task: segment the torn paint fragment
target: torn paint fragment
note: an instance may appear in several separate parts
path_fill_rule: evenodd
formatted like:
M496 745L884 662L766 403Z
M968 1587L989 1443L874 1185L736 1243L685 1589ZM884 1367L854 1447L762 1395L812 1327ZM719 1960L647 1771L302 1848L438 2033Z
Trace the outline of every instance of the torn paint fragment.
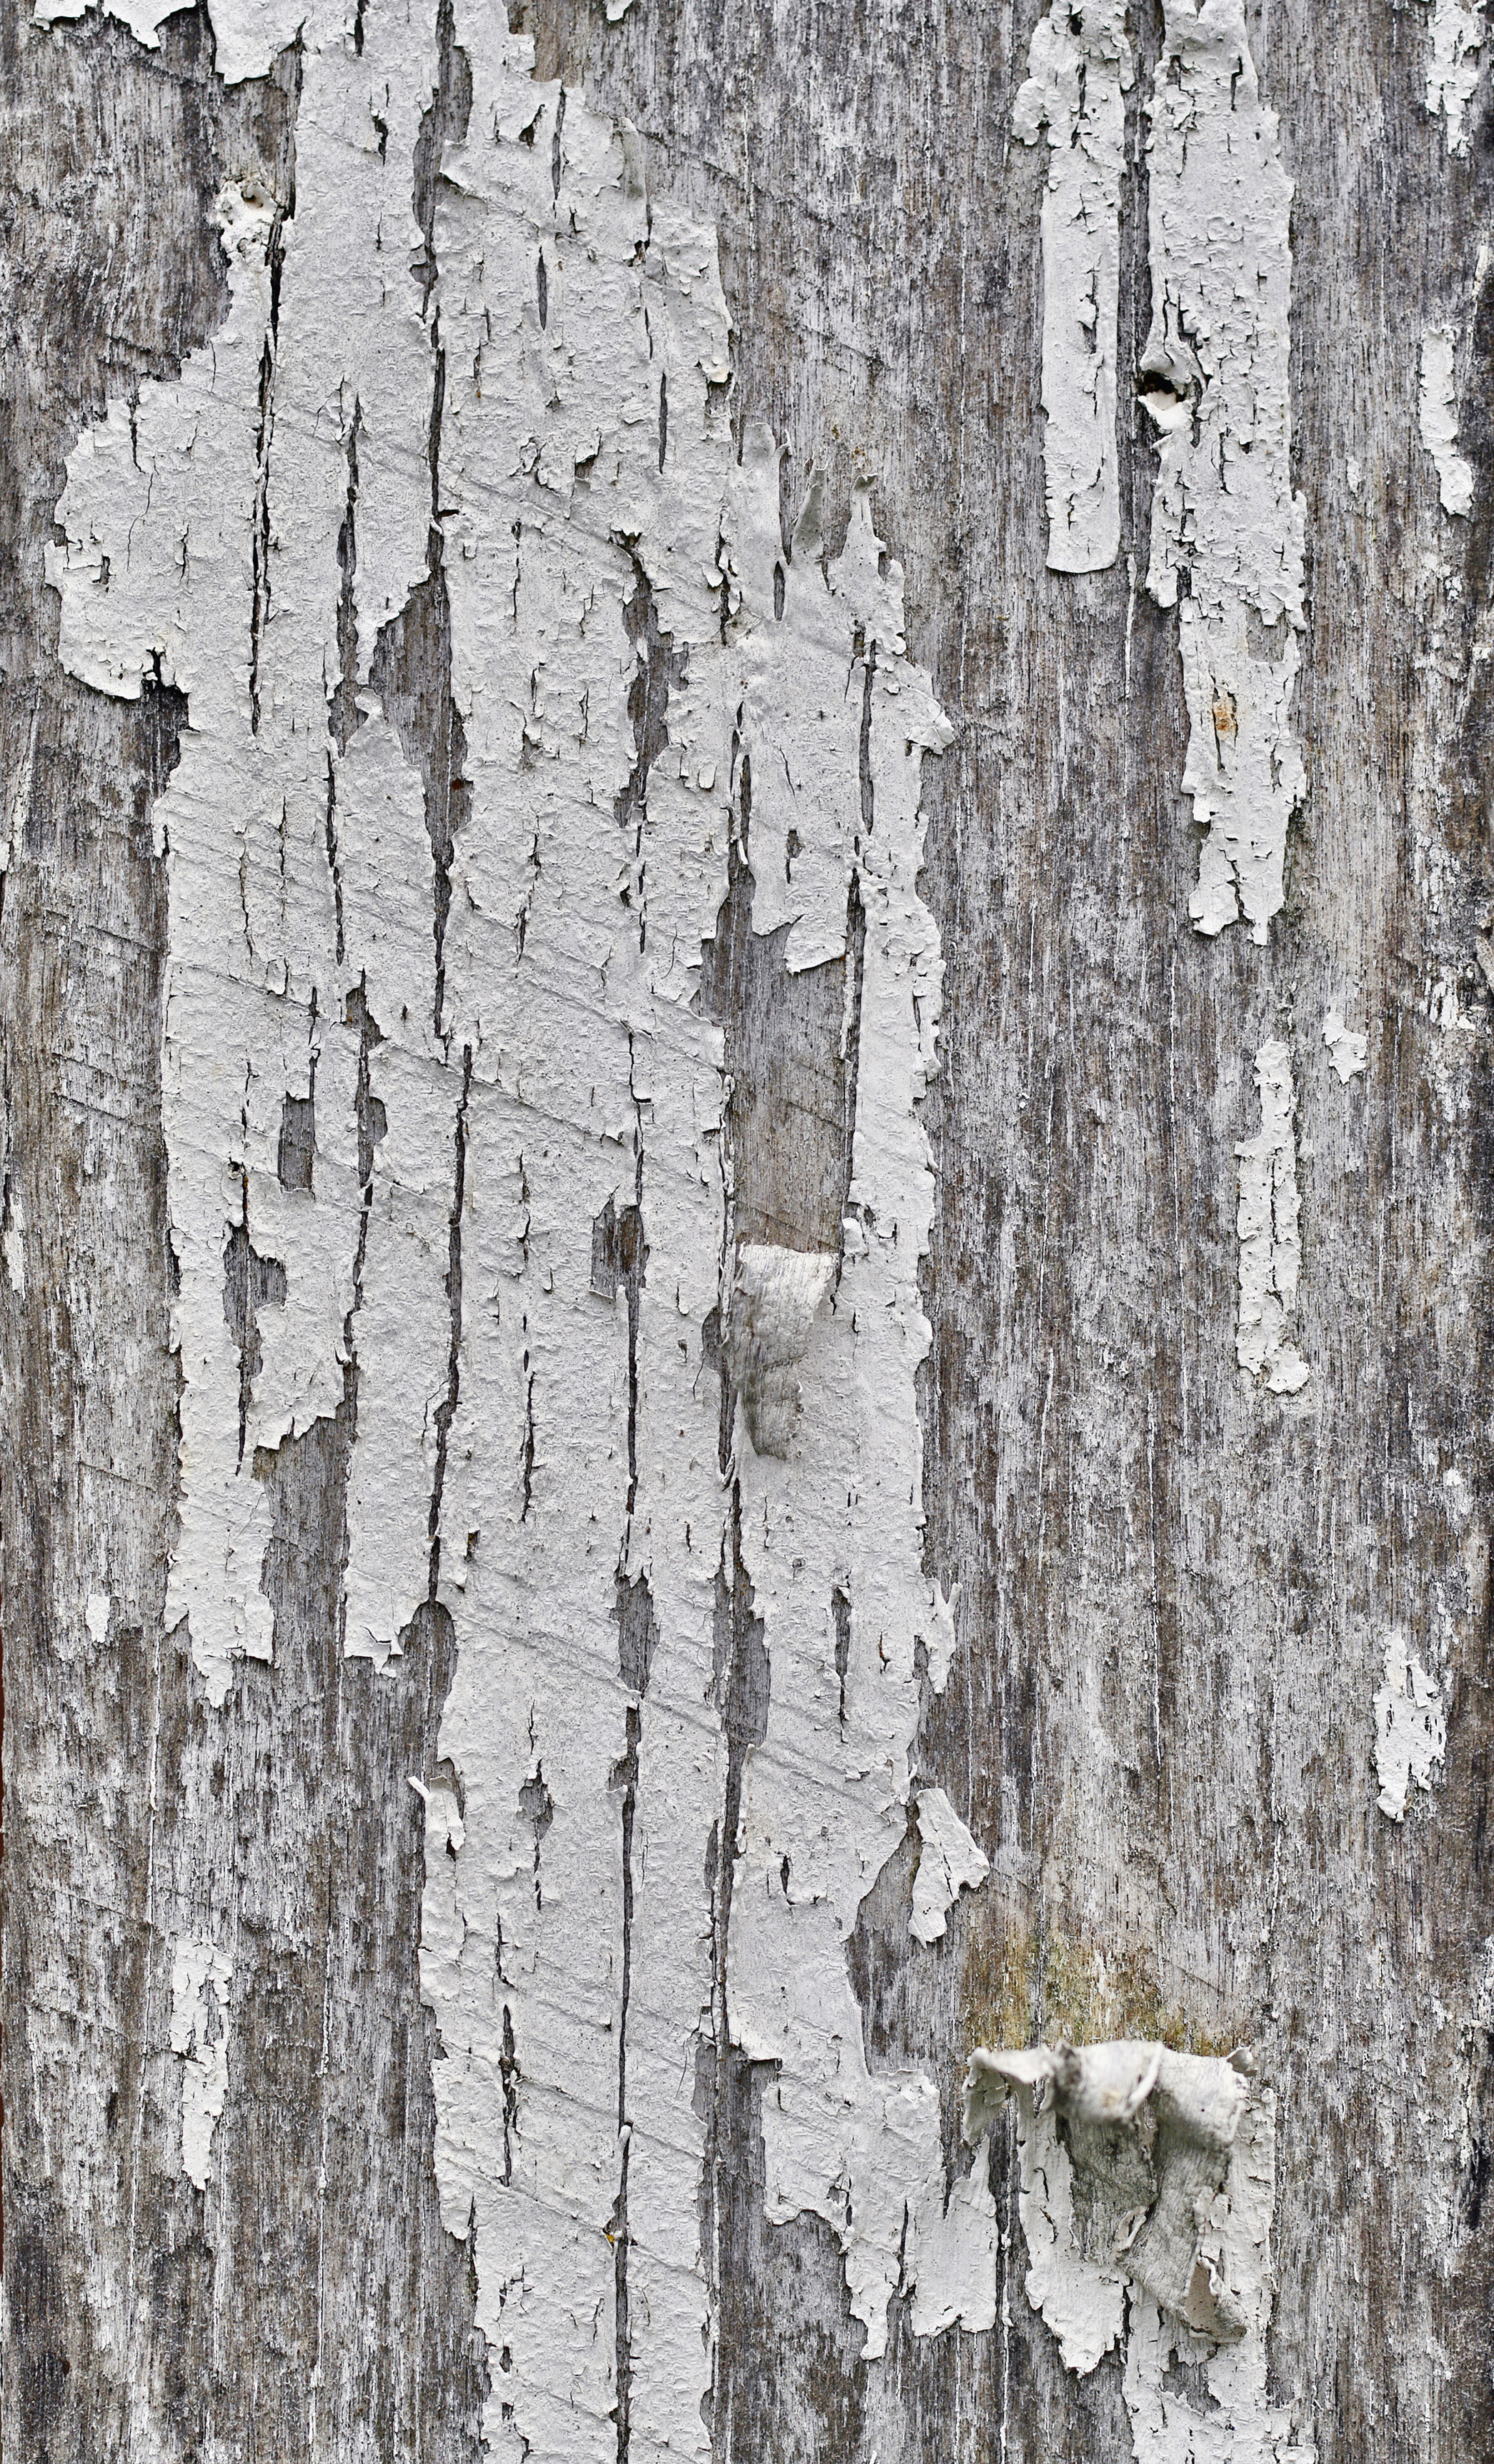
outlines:
M1275 2096L1268 2089L1254 2088L1240 2114L1223 2190L1204 2208L1201 2244L1243 2319L1243 2333L1222 2343L1191 2328L1149 2293L1135 2287L1130 2302L1123 2384L1136 2464L1315 2464L1317 2448L1299 2433L1292 2408L1276 2401L1275 2371L1268 2366L1267 2341L1273 2296L1270 2234L1276 2189ZM1198 2390L1197 2403L1180 2400L1175 2364L1186 2364Z
M1411 1652L1405 1632L1397 1628L1388 1638L1385 1648L1384 1681L1373 1697L1378 1810L1396 1822L1403 1821L1413 1785L1430 1792L1436 1768L1444 1756L1447 1720L1440 1686Z
M1338 1009L1331 1009L1327 1013L1323 1029L1323 1041L1328 1049L1331 1066L1342 1083L1347 1086L1353 1076L1364 1071L1367 1066L1368 1035L1349 1028Z
M978 1889L990 1873L990 1862L941 1789L928 1786L917 1793L917 1824L921 1844L914 1882L910 1932L924 1945L931 1945L945 1933L948 1911L957 1901L961 1888Z
M802 1362L817 1310L828 1291L837 1262L833 1254L792 1250L750 1242L739 1246L728 1325L732 1371L738 1387L751 1442L758 1453L787 1457L800 1407L799 1365Z
M1248 2053L1222 2059L1176 2053L1156 2043L1123 2041L1078 2048L1066 2044L1016 2053L973 2052L967 2072L963 2134L973 2142L988 2131L1011 2090L1019 2090L1019 2122L1024 2136L1022 2220L1036 2266L1027 2292L1059 2336L1068 2367L1088 2371L1115 2341L1124 2321L1116 2288L1122 2276L1192 2331L1221 2344L1242 2337L1248 2317L1232 2281L1215 2208L1229 2175L1231 2152L1247 2101Z
M1148 588L1162 606L1176 605L1190 740L1181 783L1206 834L1188 912L1197 931L1211 936L1242 916L1261 944L1282 902L1286 828L1306 787L1290 710L1302 632L1305 500L1290 488L1288 179L1281 165L1277 114L1261 100L1241 0L1165 0L1165 40L1149 111L1149 247L1154 313L1142 359L1143 401L1156 428L1160 465L1153 507Z
M275 56L296 40L308 22L304 0L216 0L210 11L214 42L214 63L217 76L228 85L269 75ZM161 27L180 10L181 0L104 0L103 12L127 27L143 48L159 50ZM35 0L34 20L44 25L81 18L92 0Z
M174 1946L169 2049L183 2059L182 2169L200 2190L208 2187L212 2132L224 2109L228 2087L228 1989L233 1974L233 1959L208 1941L183 1937Z
M1463 157L1468 151L1467 109L1478 85L1482 70L1481 51L1486 34L1484 0L1431 0L1431 44L1426 72L1426 106L1431 116L1443 118L1449 153Z
M1296 1101L1287 1046L1272 1040L1257 1052L1255 1075L1261 1102L1261 1127L1255 1136L1238 1144L1235 1151L1240 1166L1237 1223L1240 1246L1237 1357L1241 1367L1257 1378L1263 1375L1270 1393L1294 1394L1307 1381L1308 1368L1285 1337L1285 1324L1295 1306L1301 1261L1294 1121Z
M1049 568L1065 572L1097 571L1113 563L1119 549L1119 502L1115 416L1120 194L1124 172L1125 96L1133 78L1123 0L1054 0L1031 37L1027 79L1017 95L1013 134L1030 145L1046 130L1049 155L1042 213L1044 304L1042 364Z
M1429 330L1421 344L1418 405L1420 441L1432 458L1438 473L1439 502L1444 513L1464 517L1471 510L1474 472L1458 450L1459 429L1456 379L1457 329L1451 325Z
M984 2138L977 2147L968 2173L956 2175L946 2199L941 2178L932 2179L911 2214L904 2290L912 2289L910 2322L916 2337L938 2335L956 2323L969 2333L987 2333L996 2323L999 2227L995 2197L989 2181L990 2143Z

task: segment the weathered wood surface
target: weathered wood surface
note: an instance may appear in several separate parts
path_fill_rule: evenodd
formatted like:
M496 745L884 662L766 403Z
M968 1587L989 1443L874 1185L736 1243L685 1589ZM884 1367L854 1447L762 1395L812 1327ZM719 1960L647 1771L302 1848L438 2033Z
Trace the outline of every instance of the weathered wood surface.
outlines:
M942 1944L914 1952L907 1932L914 1841L889 1864L861 1910L850 1964L873 2065L918 2060L937 2080L952 2157L971 2042L1131 2034L1221 2050L1242 2037L1280 2097L1271 2392L1329 2459L1450 2464L1494 2446L1489 2225L1488 992L1477 938L1494 914L1486 846L1491 331L1480 251L1490 209L1486 80L1451 155L1424 99L1427 10L1255 7L1246 13L1262 90L1280 115L1292 217L1293 481L1307 496L1308 621L1296 723L1308 795L1267 947L1188 927L1197 831L1179 790L1185 732L1175 618L1143 588L1154 457L1132 375L1151 316L1137 115L1160 45L1160 11L1135 10L1119 357L1122 557L1096 575L1049 574L1044 557L1038 348L1042 154L1010 139L1032 7L797 8L639 1L619 26L593 9L539 6L536 57L646 137L651 184L714 224L734 324L735 419L791 438L790 518L812 461L843 530L855 468L906 575L909 644L957 730L953 750L925 767L925 885L944 943L943 1071L926 1107L937 1172L925 1288L927 1564L957 1585L959 1646L942 1700L927 1695L917 1765L945 1788L995 1865ZM177 752L182 714L168 690L114 702L73 681L56 660L56 601L42 585L63 463L81 426L134 383L173 372L222 320L222 258L209 209L225 177L257 169L288 194L297 76L224 88L205 15L172 19L159 55L94 17L39 31L9 1L0 34L5 147L4 908L7 1223L22 1227L24 1290L0 1283L5 1389L5 2439L8 2453L56 2458L474 2455L485 2367L467 2248L444 2233L431 2171L433 2022L419 1999L416 1947L424 1852L409 1773L430 1777L450 1674L444 1613L423 1612L402 1661L341 1659L338 1618L347 1433L342 1415L281 1450L269 1573L277 1661L235 1676L229 1717L208 1708L181 1634L163 1631L176 1444L159 1080L165 928L149 813ZM894 2298L888 2359L863 2360L828 2226L762 2218L761 2068L716 2060L708 2206L715 2217L720 2363L709 2431L717 2458L1131 2455L1114 2355L1076 2381L1022 2294L1024 2255L1011 2145L992 2174L1005 2233L992 2332L917 2338ZM1299 1104L1302 1289L1294 1335L1313 1374L1291 1402L1249 1386L1235 1363L1237 1144L1257 1129L1256 1051L1290 1046ZM179 2167L179 2065L168 2050L171 1939L233 1929L234 2030L210 2211ZM1373 1703L1390 1629L1445 1653L1446 1755L1401 1827L1375 1810ZM1439 516L1416 385L1423 333L1449 319L1466 335L1461 446L1475 473L1465 521ZM799 1172L840 1207L835 1077ZM1330 1006L1370 1034L1369 1070L1346 1089L1320 1042ZM745 1675L725 1708L736 1762L761 1739ZM772 976L732 969L713 998L766 1008ZM106 1635L84 1622L91 1595L112 1601Z

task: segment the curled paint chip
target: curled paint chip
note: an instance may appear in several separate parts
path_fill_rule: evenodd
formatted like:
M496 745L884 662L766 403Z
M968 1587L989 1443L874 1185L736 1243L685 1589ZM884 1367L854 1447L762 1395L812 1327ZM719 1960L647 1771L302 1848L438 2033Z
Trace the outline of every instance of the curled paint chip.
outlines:
M1231 2152L1249 2099L1245 2079L1254 2063L1246 2048L1223 2057L1182 2055L1151 2040L1118 2040L1077 2048L1066 2042L1013 2052L977 2049L970 2055L962 2124L971 2143L984 2135L1014 2090L1020 2095L1025 2136L1052 2136L1066 2164L1063 2217L1081 2261L1099 2280L1076 2306L1065 2294L1063 2255L1050 2220L1048 2257L1060 2265L1034 2269L1027 2291L1059 2333L1070 2366L1091 2368L1119 2330L1119 2310L1102 2293L1123 2276L1183 2324L1219 2344L1239 2342L1249 2324L1247 2309L1231 2278L1214 2205L1226 2187ZM1040 2173L1044 2198L1051 2198L1054 2165L1024 2164L1023 2221L1031 2247L1043 2250L1042 2233L1027 2226Z

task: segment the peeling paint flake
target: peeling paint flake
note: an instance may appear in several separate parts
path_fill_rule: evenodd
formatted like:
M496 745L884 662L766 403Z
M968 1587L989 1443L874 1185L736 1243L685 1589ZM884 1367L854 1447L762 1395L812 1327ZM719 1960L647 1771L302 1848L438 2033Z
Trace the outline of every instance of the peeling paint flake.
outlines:
M931 1945L945 1934L948 1914L963 1888L978 1889L990 1873L990 1860L977 1843L942 1790L928 1786L917 1793L917 1823L921 1845L914 1883L910 1931L924 1945Z
M385 1214L404 1223L429 1177L422 1144L443 1109L433 1088L450 1069L433 1020L432 852L394 865L387 815L422 807L370 687L376 644L427 577L431 503L428 451L437 368L416 282L388 273L419 247L407 170L436 70L435 36L371 19L363 54L348 49L340 15L305 28L294 213L256 189L230 185L217 204L231 296L225 324L171 382L150 382L83 432L71 454L47 576L60 595L60 653L70 671L106 693L134 699L150 672L188 697L181 760L153 813L170 899L163 1089L170 1235L179 1281L171 1330L182 1371L180 1528L169 1572L167 1617L188 1619L193 1658L214 1704L225 1699L236 1657L270 1658L274 1639L261 1576L271 1529L263 1463L283 1441L343 1405L363 1365L364 1437L372 1444L383 1375L394 1386L402 1459L428 1465L450 1334L442 1299L439 1371L411 1379L408 1330L389 1323L385 1372L356 1324L364 1292L377 1329ZM376 1621L384 1643L428 1592L430 1479ZM219 49L259 39L253 11L217 26ZM392 1264L402 1300L414 1293L413 1243ZM390 1500L375 1539L386 1560L402 1505ZM385 1194L391 1170L407 1164L416 1183L408 1200ZM435 1211L450 1214L448 1147ZM324 284L336 265L338 312L328 315Z
M1324 1020L1323 1040L1328 1049L1331 1066L1342 1084L1347 1086L1353 1076L1366 1071L1368 1056L1368 1037L1363 1033L1350 1028L1337 1009L1330 1009Z
M1261 1105L1261 1128L1253 1137L1238 1144L1235 1151L1240 1166L1237 1223L1240 1245L1240 1299L1236 1349L1240 1367L1264 1382L1271 1393L1295 1394L1306 1384L1310 1371L1285 1337L1285 1325L1295 1307L1301 1261L1296 1175L1295 1097L1288 1048L1278 1042L1269 1042L1257 1053L1255 1075Z
M1459 451L1459 421L1456 380L1457 328L1445 326L1429 331L1421 341L1418 401L1419 430L1422 444L1433 460L1438 475L1439 503L1445 514L1465 517L1471 510L1474 484L1472 468Z
M174 1944L169 2049L183 2060L182 2169L199 2190L206 2189L210 2174L212 2135L225 2106L229 2083L228 1991L233 1975L233 1959L209 1942L185 1937Z
M1470 145L1465 115L1482 75L1482 49L1487 33L1484 0L1430 0L1430 47L1426 74L1426 105L1430 114L1443 118L1449 153L1465 157Z
M1197 930L1211 936L1243 916L1258 943L1282 905L1286 827L1306 787L1290 710L1302 632L1305 500L1291 492L1288 350L1290 184L1281 165L1276 113L1262 101L1240 0L1165 0L1165 41L1148 118L1149 229L1153 317L1142 361L1143 399L1157 430L1160 469L1153 499L1148 588L1162 606L1176 606L1190 741L1181 783L1206 834L1188 911Z
M1290 2413L1268 2400L1266 2343L1272 2297L1268 2233L1275 2196L1274 2098L1252 2085L1253 2059L1243 2049L1226 2058L1183 2054L1151 2041L974 2052L967 2075L963 2119L965 2139L979 2145L1014 2097L1021 2161L1021 2214L1028 2259L1025 2293L1057 2338L1066 2367L1087 2376L1117 2343L1125 2346L1123 2383L1136 2454L1157 2464L1312 2464L1314 2449L1296 2444ZM1198 2366L1211 2407L1205 2443L1195 2443L1203 2426L1171 2400L1165 2376L1175 2355Z
M1031 37L1027 80L1019 91L1013 117L1014 134L1030 145L1046 130L1049 150L1042 219L1044 278L1043 388L1049 564L1057 572L1092 572L1113 564L1119 549L1119 498L1115 426L1120 196L1125 165L1125 98L1133 78L1123 0L1054 0Z
M1446 1715L1439 1683L1411 1652L1406 1636L1397 1628L1386 1640L1383 1682L1373 1697L1378 1809L1393 1820L1403 1822L1413 1786L1429 1792L1446 1748Z

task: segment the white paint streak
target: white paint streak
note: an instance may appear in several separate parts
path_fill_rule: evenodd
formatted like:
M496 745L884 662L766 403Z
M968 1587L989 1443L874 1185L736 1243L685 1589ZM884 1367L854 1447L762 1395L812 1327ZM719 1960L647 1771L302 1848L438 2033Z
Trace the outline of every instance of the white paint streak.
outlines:
M917 1793L917 1822L921 1844L914 1884L910 1931L921 1942L929 1946L945 1934L948 1911L955 1904L962 1888L978 1889L990 1873L990 1862L941 1789L927 1786Z
M174 1944L169 2049L183 2060L182 2098L182 2169L200 2190L206 2189L210 2170L212 2134L225 2106L229 2078L228 2040L228 1991L234 1970L231 1958L209 1942L186 1937Z
M1471 509L1474 473L1459 450L1459 422L1456 376L1457 328L1445 325L1426 332L1420 348L1418 407L1420 441L1436 466L1441 509L1451 516L1465 517Z
M935 930L915 891L924 837L919 803L922 754L951 740L927 678L905 655L901 570L879 551L865 494L857 501L844 556L827 572L795 556L780 626L771 619L776 471L761 464L732 526L752 660L778 664L759 698L770 744L793 733L786 776L821 775L824 798L816 826L823 858L795 927L808 952L844 937L849 879L858 865L866 925L849 1233L834 1313L818 1317L802 1371L802 1438L792 1461L739 1456L742 1551L774 1675L765 1743L747 1765L729 1952L733 2037L756 2058L781 2064L776 2094L763 2101L767 2216L777 2222L809 2208L832 2225L845 2254L852 2314L866 2324L868 2360L885 2350L887 2299L897 2283L903 2215L943 2173L934 2083L912 2070L869 2071L844 1953L862 1897L904 1834L909 1756L918 1719L917 1649L939 1632L922 1558L921 1448L914 1378L931 1340L917 1287L932 1220L934 1178L916 1108L934 1066L941 970ZM845 730L841 712L865 694L874 829L865 838L855 762L826 755ZM850 1602L843 1721L838 1717L829 1602L837 1585ZM755 781L773 768L754 743L754 863L758 882L781 878L774 838L762 845Z
M1323 1030L1323 1041L1328 1049L1331 1066L1342 1083L1347 1086L1354 1075L1366 1070L1368 1054L1368 1038L1366 1034L1351 1029L1337 1009L1329 1009L1326 1016Z
M1120 543L1115 416L1120 194L1124 172L1125 96L1132 81L1131 53L1125 33L1125 0L1052 0L1034 32L1028 56L1029 77L1018 94L1013 120L1014 135L1030 145L1047 129L1047 175L1042 212L1044 311L1042 358L1049 568L1067 572L1097 571L1114 562Z
M12 1293L18 1298L24 1298L26 1290L25 1234L24 1205L15 1192L8 1186L4 1229L0 1243L3 1251L7 1276Z
M1383 1683L1373 1697L1378 1810L1396 1822L1403 1821L1413 1784L1430 1793L1436 1769L1445 1752L1446 1720L1439 1683L1411 1652L1406 1635L1396 1628L1386 1640Z
M1294 1119L1295 1098L1289 1054L1285 1045L1272 1040L1257 1053L1255 1073L1261 1105L1261 1128L1254 1136L1235 1146L1240 1168L1237 1225L1240 1243L1240 1299L1236 1344L1239 1365L1254 1377L1263 1376L1270 1393L1296 1394L1306 1382L1310 1372L1285 1335L1286 1321L1294 1310L1301 1262Z
M1206 835L1189 912L1197 930L1212 936L1242 915L1259 943L1281 906L1286 829L1306 783L1289 713L1303 627L1304 498L1291 493L1288 349L1290 183L1281 165L1276 114L1261 100L1240 0L1165 0L1165 39L1149 113L1149 238L1154 317L1141 364L1152 383L1143 395L1158 430L1161 465L1153 506L1148 586L1161 605L1176 605L1190 737L1182 782Z
M1426 75L1426 104L1430 114L1443 118L1449 152L1456 156L1467 155L1469 141L1466 120L1467 109L1478 85L1482 68L1481 52L1486 33L1483 0L1431 0L1431 43Z

